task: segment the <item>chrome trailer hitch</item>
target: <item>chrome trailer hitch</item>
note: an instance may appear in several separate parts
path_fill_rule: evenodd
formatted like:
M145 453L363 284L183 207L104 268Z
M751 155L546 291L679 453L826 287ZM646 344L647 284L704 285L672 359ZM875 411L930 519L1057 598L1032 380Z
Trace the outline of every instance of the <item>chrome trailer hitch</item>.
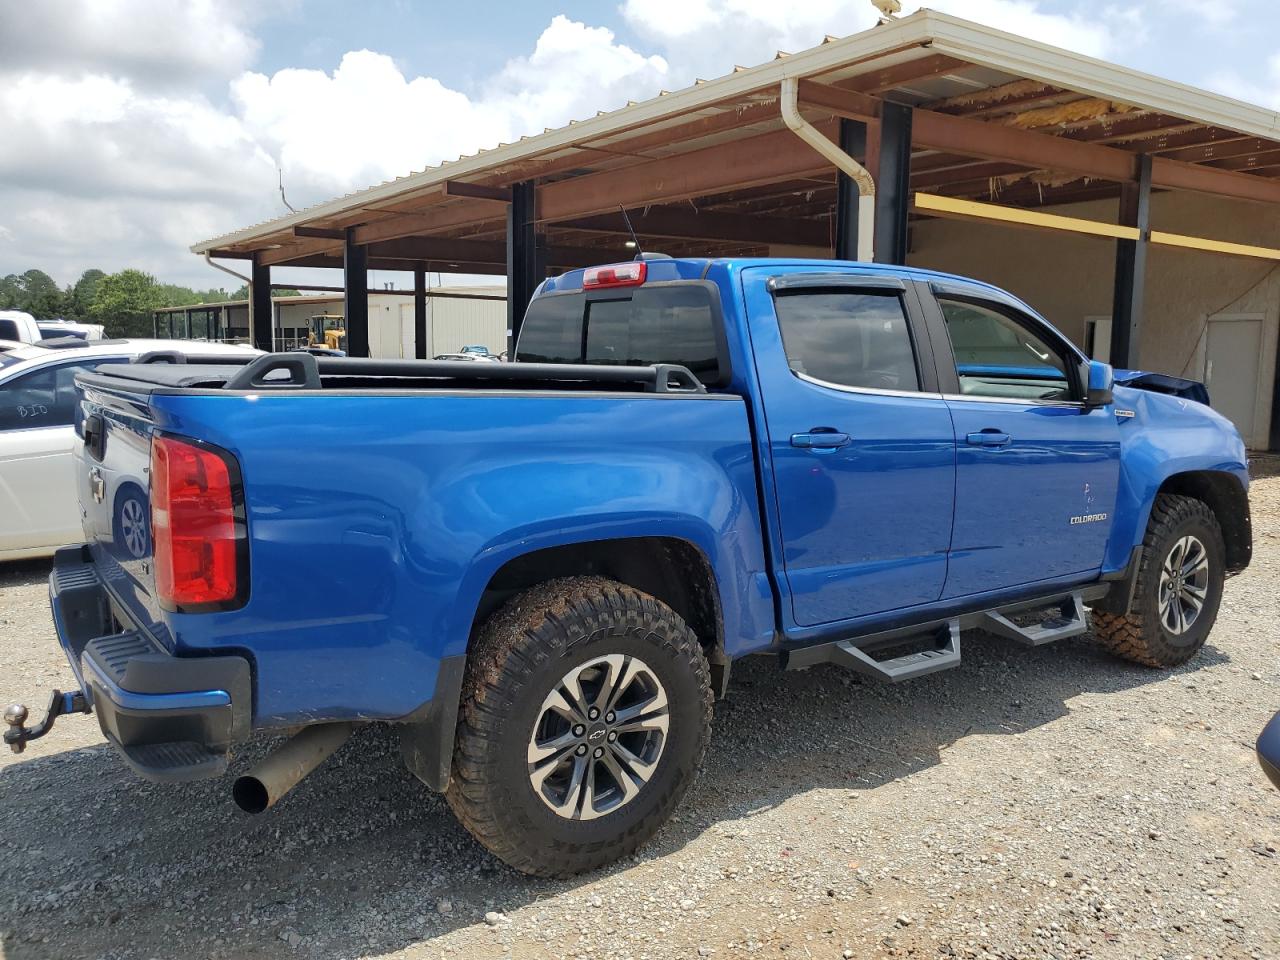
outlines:
M39 724L29 728L24 725L30 713L24 704L12 704L4 710L4 719L10 728L3 733L3 740L16 755L24 751L27 742L41 737L50 731L57 717L65 714L82 713L90 713L92 709L83 693L79 691L64 693L55 689L51 694L45 717Z

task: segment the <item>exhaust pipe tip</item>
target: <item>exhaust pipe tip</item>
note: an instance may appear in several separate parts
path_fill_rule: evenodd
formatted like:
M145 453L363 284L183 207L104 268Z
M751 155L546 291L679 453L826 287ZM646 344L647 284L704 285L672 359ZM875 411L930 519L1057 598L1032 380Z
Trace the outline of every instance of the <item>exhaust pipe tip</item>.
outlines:
M353 724L349 722L319 724L306 728L235 781L232 787L232 799L240 809L251 814L262 813L273 805L344 743L352 733Z
M263 813L271 803L267 788L263 782L253 775L244 775L239 777L234 781L232 789L233 800L242 811L252 814Z

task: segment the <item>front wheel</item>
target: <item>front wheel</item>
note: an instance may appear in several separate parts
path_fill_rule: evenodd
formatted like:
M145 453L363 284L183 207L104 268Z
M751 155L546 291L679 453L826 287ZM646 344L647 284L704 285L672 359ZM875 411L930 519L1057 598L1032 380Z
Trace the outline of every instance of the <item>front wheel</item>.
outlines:
M490 851L521 872L544 876L566 876L598 867L633 852L661 827L688 788L709 739L712 696L707 662L695 634L667 605L638 590L595 576L548 581L514 598L485 624L469 661L457 731L453 775L445 797L464 826Z
M1156 499L1143 543L1138 576L1131 608L1127 614L1119 615L1094 612L1094 632L1102 646L1127 659L1153 667L1179 666L1200 650L1214 624L1222 596L1225 577L1225 550L1222 532L1214 513L1203 501L1181 495L1161 494Z

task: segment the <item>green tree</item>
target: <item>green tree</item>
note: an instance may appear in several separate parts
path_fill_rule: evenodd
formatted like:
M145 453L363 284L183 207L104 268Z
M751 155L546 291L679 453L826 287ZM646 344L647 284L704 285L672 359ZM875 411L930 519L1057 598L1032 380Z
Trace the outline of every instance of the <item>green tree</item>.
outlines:
M91 268L84 271L81 276L69 290L67 297L67 314L69 319L83 320L91 317L91 308L99 282L107 275L101 269Z
M65 303L63 292L49 274L37 269L30 269L23 273L20 279L25 301L23 308L38 319L53 319L63 316Z
M135 269L128 269L102 277L97 284L90 310L91 315L104 326L108 337L144 337L152 334L152 311L163 305L157 280L151 275Z

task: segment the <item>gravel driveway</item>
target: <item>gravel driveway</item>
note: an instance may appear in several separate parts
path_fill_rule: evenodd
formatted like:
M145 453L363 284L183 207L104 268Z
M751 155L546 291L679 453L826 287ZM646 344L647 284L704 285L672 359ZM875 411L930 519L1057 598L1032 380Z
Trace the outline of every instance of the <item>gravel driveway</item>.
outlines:
M805 957L1280 957L1280 795L1265 783L1252 752L1254 738L1280 702L1280 477L1254 484L1255 560L1248 572L1230 581L1219 622L1204 653L1184 668L1163 674L1108 658L1084 638L1034 650L973 634L962 668L892 687L827 668L780 675L767 660L738 665L729 700L717 705L708 765L674 821L637 857L572 881L533 881L513 873L469 840L443 804L405 772L388 730L366 728L272 811L253 819L233 807L227 779L166 788L137 780L105 747L93 718L68 717L24 755L0 757L0 958L302 957ZM73 683L52 635L45 597L46 564L0 564L0 696L42 707L49 687ZM256 743L233 766L242 770L270 746Z

